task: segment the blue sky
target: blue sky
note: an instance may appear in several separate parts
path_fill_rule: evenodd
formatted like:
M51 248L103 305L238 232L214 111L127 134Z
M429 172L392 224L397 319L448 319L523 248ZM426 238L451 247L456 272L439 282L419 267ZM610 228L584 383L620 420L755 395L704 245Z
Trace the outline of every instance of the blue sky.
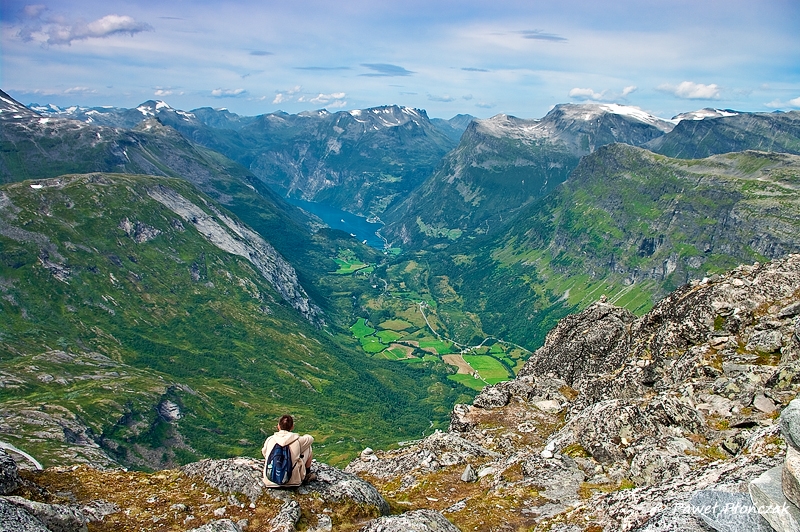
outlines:
M175 108L224 107L243 115L326 108L330 111L396 104L426 109L430 116L448 118L462 112L485 118L502 112L525 118L541 117L555 104L569 102L613 102L636 106L664 118L704 107L759 111L800 109L800 2L796 0L713 0L477 1L361 0L317 1L228 0L224 2L177 0L66 0L38 3L3 0L1 7L0 87L23 103L133 107L148 99L162 99Z

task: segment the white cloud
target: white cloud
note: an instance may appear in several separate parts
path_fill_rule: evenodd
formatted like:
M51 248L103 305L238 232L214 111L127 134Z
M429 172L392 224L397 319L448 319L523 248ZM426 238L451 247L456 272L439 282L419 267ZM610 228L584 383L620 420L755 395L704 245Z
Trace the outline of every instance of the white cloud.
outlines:
M226 89L218 88L211 91L211 95L218 98L231 97L237 97L245 94L246 90L241 88L233 89Z
M345 92L336 92L338 93L324 94L320 93L319 95L313 98L307 100L301 97L298 101L308 101L311 103L321 105L328 105L330 101L333 102L332 107L337 107L333 104L339 103L337 101L343 100L346 96Z
M682 99L720 99L720 87L715 84L706 85L687 81L685 81L676 86L668 84L663 84L657 87L657 90L671 94Z
M88 87L80 86L70 88L66 89L62 92L65 94L89 94L96 93L96 91Z
M74 41L96 38L105 38L121 34L128 34L132 36L137 33L154 30L149 24L135 20L133 17L126 15L110 14L88 23L82 20L71 21L62 16L49 15L45 6L41 5L33 5L24 7L23 12L30 19L16 34L24 41L37 41L47 45L70 45Z
M428 94L428 100L438 102L448 103L456 100L456 98L449 95L446 95L440 96Z
M770 102L764 104L765 107L773 109L791 108L796 109L800 109L800 97L797 97L786 102L776 99Z
M589 88L574 88L569 91L569 97L581 100L589 100L600 101L604 99L605 91L601 93L596 93L593 89Z
M574 88L569 91L569 97L578 100L587 101L608 102L612 102L624 99L629 95L637 90L636 86L631 85L623 88L621 92L612 92L608 90L604 90L601 92L597 92L590 88Z
M46 10L46 6L42 4L37 4L33 5L26 5L23 9L24 15L30 18L39 18L44 11Z
M278 104L282 103L287 100L283 93L278 93L272 102L274 104Z

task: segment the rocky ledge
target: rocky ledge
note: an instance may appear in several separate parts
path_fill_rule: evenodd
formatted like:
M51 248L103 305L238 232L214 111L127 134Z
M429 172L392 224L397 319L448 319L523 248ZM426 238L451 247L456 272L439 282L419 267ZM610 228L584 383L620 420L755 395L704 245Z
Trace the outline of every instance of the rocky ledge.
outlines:
M759 526L791 531L792 521L773 521L752 509L775 508L800 493L800 483L794 483L799 460L792 445L787 453L786 441L800 442L800 433L781 431L777 421L782 409L784 426L800 414L788 406L800 389L800 254L768 263L746 266L683 286L639 318L602 300L560 322L513 380L485 388L472 404L455 406L449 431L393 451L365 453L345 469L371 480L393 504L439 510L462 529L507 530L530 527L561 531L704 530L757 530ZM714 506L718 508L750 506L739 514L715 515L697 509Z
M352 475L322 463L313 463L318 478L298 488L288 489L266 489L261 480L262 460L243 457L223 460L205 460L187 465L177 470L166 470L151 474L114 470L100 470L84 465L65 468L52 468L39 472L19 471L14 460L0 449L0 531L73 532L91 530L190 530L207 532L224 531L293 531L298 528L320 532L336 528L355 530L370 523L372 519L389 513L389 505L372 485Z

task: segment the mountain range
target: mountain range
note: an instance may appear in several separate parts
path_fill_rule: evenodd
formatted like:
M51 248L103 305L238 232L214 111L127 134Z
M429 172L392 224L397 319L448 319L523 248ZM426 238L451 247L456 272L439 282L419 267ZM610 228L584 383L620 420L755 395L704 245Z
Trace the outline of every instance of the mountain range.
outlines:
M30 441L37 450L54 450L51 464L79 459L156 469L201 457L256 452L261 434L280 410L294 410L320 441L320 456L339 462L367 444L385 446L446 426L452 405L470 398L485 385L512 378L560 319L604 297L641 316L678 286L747 263L770 260L798 251L798 113L751 113L708 109L664 120L631 107L609 104L560 104L540 120L499 115L482 121L462 114L449 120L429 119L425 111L396 106L338 112L272 113L250 118L210 107L185 112L152 100L134 109L24 106L0 92L0 176L3 313L8 319L0 330L4 438L22 446L36 423L49 428ZM382 235L394 249L374 250L287 203L286 198L302 198L384 221ZM55 405L38 413L38 404Z

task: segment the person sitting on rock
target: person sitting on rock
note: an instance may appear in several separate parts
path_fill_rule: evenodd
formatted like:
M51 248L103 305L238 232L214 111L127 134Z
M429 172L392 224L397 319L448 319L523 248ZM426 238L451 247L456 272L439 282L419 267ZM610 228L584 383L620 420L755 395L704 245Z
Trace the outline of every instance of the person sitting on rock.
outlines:
M311 470L313 452L311 446L313 442L313 436L306 434L301 436L293 432L294 422L292 415L283 415L278 422L277 431L271 436L267 438L262 448L262 453L265 458L263 480L266 486L272 488L300 486L303 482L315 480L316 476ZM272 452L276 445L289 448L291 459L291 476L284 483L276 483L269 479L268 466Z

